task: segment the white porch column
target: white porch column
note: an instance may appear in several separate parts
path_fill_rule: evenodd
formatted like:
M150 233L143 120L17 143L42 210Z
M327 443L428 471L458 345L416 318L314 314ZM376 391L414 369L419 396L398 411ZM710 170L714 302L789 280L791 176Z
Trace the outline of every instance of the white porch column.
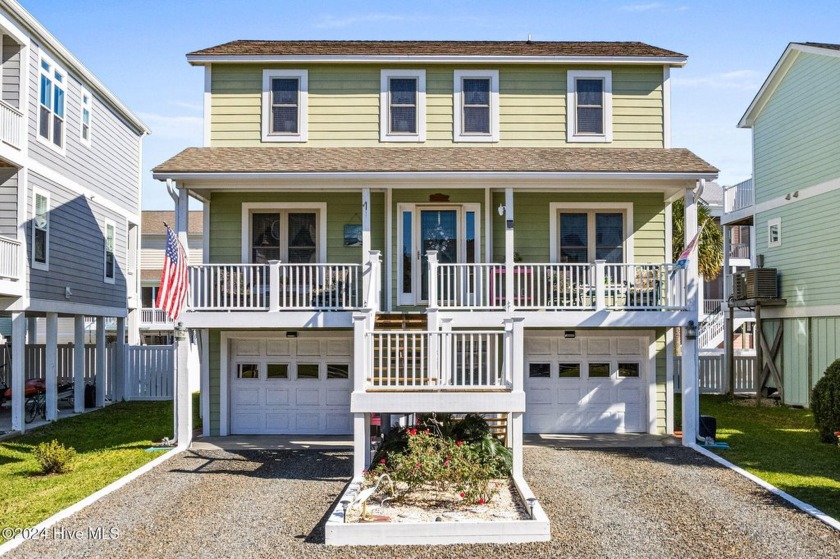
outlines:
M24 432L25 428L24 416L25 382L24 366L25 362L25 340L27 332L27 322L25 313L19 312L11 313L12 327L11 375L12 402L11 400L12 422L11 427L13 431Z
M26 335L25 344L38 344L38 338L37 317L26 317Z
M96 401L95 406L98 408L104 407L105 399L105 387L106 373L105 369L106 363L105 321L103 316L96 316L96 337L95 360L95 373Z
M186 448L192 440L192 398L189 386L189 364L190 342L189 332L182 329L176 329L175 334L176 357L177 361L175 371L176 380L175 385L175 422L176 428L174 436L179 448Z
M85 350L85 328L84 315L76 315L74 318L74 351L73 356L74 394L74 413L82 413L85 409Z
M362 268L363 278L363 299L368 296L370 283L372 280L372 269L370 263L371 239L371 212L370 189L365 187L362 191L362 252L363 264Z
M140 345L140 335L139 330L141 310L139 307L128 311L127 327L128 335L128 345Z
M46 419L54 422L57 418L57 344L58 317L57 313L51 312L46 314L46 335L45 358L46 411Z
M112 376L114 382L113 391L113 398L115 402L126 400L125 393L125 373L126 366L125 362L126 356L125 346L126 322L125 318L121 317L116 317L116 339L114 361L114 368Z
M383 307L381 303L381 293L382 289L381 282L381 253L377 250L370 250L368 258L368 264L366 265L368 281L365 292L362 297L364 307L371 310L374 313L382 311Z
M505 328L510 330L509 343L505 349L509 354L505 360L510 368L510 378L513 392L524 392L524 319L519 317L505 320ZM523 412L511 412L510 417L509 433L512 452L513 463L512 474L516 476L523 476Z
M179 241L186 252L188 249L188 228L189 206L189 190L185 188L178 188L178 199L175 214L175 230Z
M429 250L426 254L428 262L428 304L427 311L437 311L439 298L438 271L438 251L434 250Z
M209 329L202 329L199 333L200 337L199 340L201 353L200 362L200 416L202 419L202 434L206 437L210 436L210 390L209 367Z
M698 349L697 339L688 340L687 329L683 327L682 367L681 376L682 400L682 421L683 445L695 444L697 437L697 426L699 419ZM689 320L694 323L695 328L699 327L698 298L698 279L697 254L696 250L689 258L686 277L686 301L689 314ZM697 202L694 191L687 191L685 197L684 229L685 241L685 247L689 244L696 233L698 225L697 220Z
M280 309L280 260L268 260L269 270L269 312L278 312Z
M513 269L515 248L514 243L514 204L513 191L510 186L505 189L505 272L506 310L510 312L514 310L514 267Z
M354 478L362 475L364 470L368 468L370 461L370 421L369 414L365 413L353 413L354 439L354 459L353 476Z
M353 392L365 392L366 380L369 373L368 354L367 332L368 326L368 313L356 313L353 315L354 337L354 348L353 387Z
M598 311L606 309L606 294L605 285L606 277L605 270L606 260L596 260L595 263L594 275L595 299L595 306Z

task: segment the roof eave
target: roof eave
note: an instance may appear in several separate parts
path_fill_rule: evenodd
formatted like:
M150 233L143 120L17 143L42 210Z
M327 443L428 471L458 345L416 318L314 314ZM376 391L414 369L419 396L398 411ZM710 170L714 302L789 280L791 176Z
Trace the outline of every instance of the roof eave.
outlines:
M484 55L480 56L474 55L287 55L201 55L187 54L187 61L194 66L201 66L218 63L239 63L243 64L270 63L398 63L402 62L421 63L445 63L484 64L489 63L506 64L510 63L531 64L600 64L667 65L673 67L683 67L687 61L687 56L522 56L508 55L502 56Z

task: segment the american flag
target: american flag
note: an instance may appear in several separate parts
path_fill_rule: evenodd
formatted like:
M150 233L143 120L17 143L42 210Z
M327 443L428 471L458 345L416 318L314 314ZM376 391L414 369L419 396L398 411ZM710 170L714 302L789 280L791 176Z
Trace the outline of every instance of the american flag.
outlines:
M171 228L167 225L167 237L163 269L156 301L156 307L165 311L173 321L177 319L184 302L188 287L186 253Z

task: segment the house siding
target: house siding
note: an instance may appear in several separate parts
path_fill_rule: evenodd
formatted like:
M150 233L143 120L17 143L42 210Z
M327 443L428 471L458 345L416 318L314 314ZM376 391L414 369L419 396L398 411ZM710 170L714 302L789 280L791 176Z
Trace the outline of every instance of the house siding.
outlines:
M8 35L3 35L2 44L2 88L0 91L0 98L10 105L16 108L20 108L20 92L21 46L17 43Z
M667 358L666 329L661 328L656 330L655 337L655 353L656 375L655 406L656 429L659 434L665 434L667 431L667 415L669 410L667 408Z
M840 88L840 58L801 52L755 121L753 129L756 204L833 179L840 177L840 159L837 155L840 144L840 106L837 102L837 92ZM839 209L840 205L834 205L834 212Z
M591 147L663 147L663 113L662 68L657 66L645 67L614 66L602 68L612 70L613 88L613 142L609 144L567 144L566 139L566 78L568 70L580 68L561 65L525 68L512 65L470 67L499 70L499 91L500 145L511 147L527 146L538 147L586 146ZM379 118L380 69L426 69L426 105L427 139L423 145L438 147L456 145L468 147L487 145L483 143L453 143L453 89L454 71L466 68L453 65L395 65L381 66L348 64L339 66L313 66L308 68L308 142L302 144L284 143L283 148L304 145L316 147L396 145L391 143L380 143ZM211 145L218 147L262 145L260 127L262 72L263 68L280 68L284 66L215 64L212 71L211 122ZM285 67L303 68L303 64Z
M30 157L57 171L67 178L125 209L133 214L139 214L140 164L139 135L91 90L93 98L91 133L91 146L83 145L80 140L81 86L85 85L66 67L61 67L67 73L65 95L65 153L61 154L38 139L39 97L40 79L39 66L40 46L32 42L29 60L29 80L28 143ZM61 66L54 54L45 53Z
M28 248L30 298L125 308L126 302L127 241L127 226L125 218L31 171L28 180L26 237ZM31 248L33 205L33 192L36 188L50 194L48 271L32 268L32 252ZM104 243L105 219L115 224L115 284L104 282ZM65 297L65 287L71 288L72 295L69 299Z
M18 217L17 213L18 203L18 174L17 169L11 168L0 169L0 235L17 240L18 232Z

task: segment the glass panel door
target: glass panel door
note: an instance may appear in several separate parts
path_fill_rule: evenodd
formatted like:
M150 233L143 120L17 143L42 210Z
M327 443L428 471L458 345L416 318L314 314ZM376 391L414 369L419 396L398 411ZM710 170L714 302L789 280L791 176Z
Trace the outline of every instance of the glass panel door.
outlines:
M420 298L423 302L428 300L428 289L429 285L428 270L428 262L425 256L428 251L433 250L438 251L438 262L443 263L458 263L458 210L454 209L440 210L428 209L420 211L420 238L419 242L421 254L420 278Z

